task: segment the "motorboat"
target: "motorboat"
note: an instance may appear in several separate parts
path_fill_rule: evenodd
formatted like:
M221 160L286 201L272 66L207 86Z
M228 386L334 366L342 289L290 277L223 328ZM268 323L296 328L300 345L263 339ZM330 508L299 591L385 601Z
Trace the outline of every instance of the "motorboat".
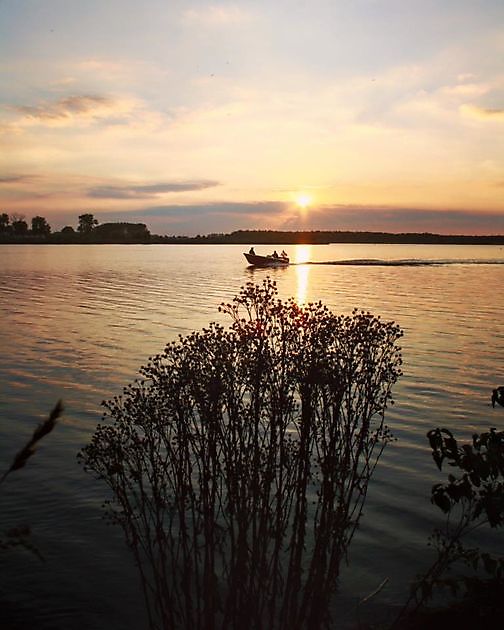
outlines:
M289 265L289 259L286 255L281 256L277 256L271 255L264 256L258 255L254 253L245 253L244 251L244 255L247 260L249 264L258 267L283 267Z

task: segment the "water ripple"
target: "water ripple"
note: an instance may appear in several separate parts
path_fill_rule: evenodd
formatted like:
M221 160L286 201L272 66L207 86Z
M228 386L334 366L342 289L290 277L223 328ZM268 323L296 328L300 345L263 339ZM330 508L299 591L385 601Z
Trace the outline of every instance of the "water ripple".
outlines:
M58 398L64 398L67 414L30 465L8 484L2 498L2 515L7 525L29 521L41 550L51 555L47 570L32 560L23 566L6 563L5 575L16 575L13 590L0 578L4 592L17 592L16 605L37 620L37 626L85 629L101 628L105 624L130 630L146 625L134 567L117 529L106 527L99 515L106 488L87 477L75 462L76 453L88 441L102 414L101 401L121 393L123 386L137 377L140 365L171 341L213 321L227 322L217 311L218 303L230 301L242 285L251 280L260 282L268 275L277 281L280 298L293 297L300 302L323 300L334 312L349 314L355 308L380 314L383 319L397 321L406 332L403 339L404 375L394 390L395 405L390 408L386 420L398 440L387 447L370 487L364 518L351 550L351 567L344 572L343 597L372 592L387 571L392 583L380 596L383 600L399 598L418 569L416 563L425 556L427 536L440 517L429 501L430 486L442 478L431 458L425 433L435 426L445 426L464 438L502 422L502 409L490 408L490 391L495 385L504 383L503 254L499 248L360 246L332 246L292 249L292 260L305 255L313 262L283 269L249 270L242 261L241 246L65 247L4 247L0 272L0 311L2 315L0 367L0 461L8 461ZM94 612L85 604L94 600Z

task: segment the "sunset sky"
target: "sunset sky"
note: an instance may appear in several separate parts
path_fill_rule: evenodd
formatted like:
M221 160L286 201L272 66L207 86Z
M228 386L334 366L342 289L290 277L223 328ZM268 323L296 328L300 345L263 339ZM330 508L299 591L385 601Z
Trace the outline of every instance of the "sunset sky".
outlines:
M306 229L406 231L470 234L504 233L504 2L500 0L261 0L228 2L157 0L0 0L0 211L24 216L44 215L55 230L67 225L77 226L77 215L91 211L99 221L143 221L154 234L191 234L250 229Z

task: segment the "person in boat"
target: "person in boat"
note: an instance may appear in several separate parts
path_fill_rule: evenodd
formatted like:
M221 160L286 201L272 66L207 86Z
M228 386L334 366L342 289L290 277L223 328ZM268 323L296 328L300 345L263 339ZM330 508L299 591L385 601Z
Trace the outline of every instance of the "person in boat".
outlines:
M254 247L251 247L249 251L249 254L254 255L255 255Z
M272 255L273 258L277 258L279 257L277 251L275 250Z
M288 256L286 252L284 251L286 250L282 250L281 255L282 258L288 258Z
M504 386L501 386L493 390L492 395L492 407L495 407L496 402L500 405L504 407Z

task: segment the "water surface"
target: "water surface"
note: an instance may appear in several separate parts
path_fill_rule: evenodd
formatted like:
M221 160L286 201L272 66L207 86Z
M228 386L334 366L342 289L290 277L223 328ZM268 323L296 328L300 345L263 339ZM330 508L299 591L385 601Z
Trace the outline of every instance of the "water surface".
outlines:
M349 313L355 308L368 310L403 326L404 376L395 388L396 404L389 411L388 422L398 440L386 450L369 490L368 503L350 554L350 566L343 572L337 604L342 628L346 617L353 618L357 600L371 592L388 576L388 585L374 598L373 607L401 602L409 582L427 560L425 540L440 514L429 502L431 484L442 479L431 460L425 434L434 426L445 426L464 439L491 426L504 426L504 409L489 406L492 387L504 384L502 353L504 349L504 248L496 246L385 245L292 246L287 249L294 264L285 269L249 269L241 253L249 247L200 245L118 246L1 246L0 253L0 460L3 469L58 398L65 399L66 417L25 468L7 479L0 495L0 528L29 522L33 531L33 540L46 558L44 564L23 551L2 556L0 599L11 607L22 622L43 628L99 629L107 626L133 630L146 626L138 577L118 529L105 525L99 509L107 490L84 473L76 464L76 453L89 440L101 416L100 402L120 393L150 355L160 352L167 342L216 320L227 321L216 310L221 301L230 301L246 281L260 282L268 275L276 280L281 298L294 297L300 302L323 300L336 313ZM485 540L494 545L497 537L487 535Z

